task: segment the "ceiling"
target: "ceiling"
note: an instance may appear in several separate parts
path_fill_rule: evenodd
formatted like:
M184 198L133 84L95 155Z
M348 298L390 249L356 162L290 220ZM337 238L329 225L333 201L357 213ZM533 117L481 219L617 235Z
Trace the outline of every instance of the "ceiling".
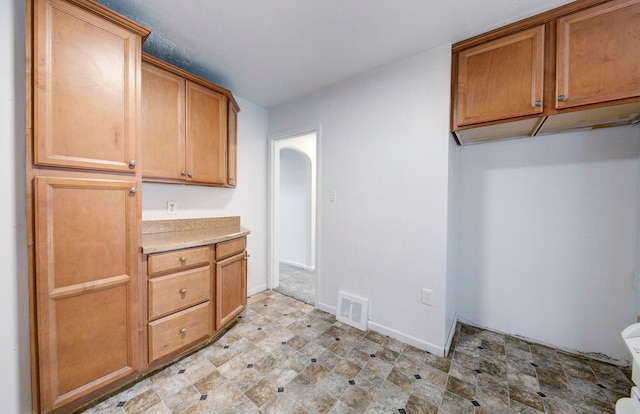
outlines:
M185 0L96 0L101 3L150 28L152 33L143 46L143 50L231 90L237 96L267 108L281 104L339 82L449 42L453 43L569 2L565 0Z

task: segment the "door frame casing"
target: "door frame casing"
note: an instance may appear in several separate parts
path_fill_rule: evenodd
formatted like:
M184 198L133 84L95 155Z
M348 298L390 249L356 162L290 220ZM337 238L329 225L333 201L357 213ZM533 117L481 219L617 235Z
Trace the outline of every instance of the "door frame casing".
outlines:
M286 140L295 138L314 133L316 137L316 150L315 171L316 175L315 226L315 260L316 280L315 307L318 308L321 279L321 257L319 240L321 240L320 228L321 216L319 206L320 202L321 172L321 124L313 126L303 127L288 131L268 135L269 141L268 208L268 226L267 289L277 288L279 284L279 262L280 244L278 235L280 223L279 211L280 181L280 151Z

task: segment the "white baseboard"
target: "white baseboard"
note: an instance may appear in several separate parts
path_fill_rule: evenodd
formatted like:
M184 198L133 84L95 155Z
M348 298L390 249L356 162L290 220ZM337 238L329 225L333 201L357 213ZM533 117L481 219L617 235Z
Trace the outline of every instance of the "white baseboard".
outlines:
M449 354L449 351L452 344L453 339L455 335L457 322L458 322L458 315L456 314L455 313L454 318L452 324L449 329L448 337L445 348L444 353L445 356Z
M445 355L445 349L441 346L436 345L411 336L371 321L369 319L369 328L374 331L381 333L422 350L424 350L436 355L443 356Z
M261 285L260 285L247 291L247 296L249 297L261 292L267 290L267 285L265 284Z
M336 315L337 309L338 308L334 306L330 306L326 304L320 303L318 303L317 309L328 313L334 315Z
M315 266L308 266L304 264L291 261L283 259L280 259L279 262L285 264L299 268L301 268L308 271L313 271L315 268Z

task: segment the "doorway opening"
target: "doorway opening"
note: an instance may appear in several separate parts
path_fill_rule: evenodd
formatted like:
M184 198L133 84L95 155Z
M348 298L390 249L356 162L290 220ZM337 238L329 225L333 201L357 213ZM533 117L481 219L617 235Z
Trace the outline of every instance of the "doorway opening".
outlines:
M293 135L271 140L271 210L270 225L271 229L270 280L270 288L314 306L317 302L316 239L317 220L316 203L317 181L317 135L315 130L301 134Z

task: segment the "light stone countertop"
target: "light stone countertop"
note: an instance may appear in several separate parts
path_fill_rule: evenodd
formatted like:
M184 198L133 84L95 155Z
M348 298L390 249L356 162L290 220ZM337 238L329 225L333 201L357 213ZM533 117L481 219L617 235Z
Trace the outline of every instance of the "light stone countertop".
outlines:
M222 217L195 219L187 219L143 221L142 226L142 253L147 254L212 244L248 235L250 231L240 226L240 219L237 215L230 217Z

